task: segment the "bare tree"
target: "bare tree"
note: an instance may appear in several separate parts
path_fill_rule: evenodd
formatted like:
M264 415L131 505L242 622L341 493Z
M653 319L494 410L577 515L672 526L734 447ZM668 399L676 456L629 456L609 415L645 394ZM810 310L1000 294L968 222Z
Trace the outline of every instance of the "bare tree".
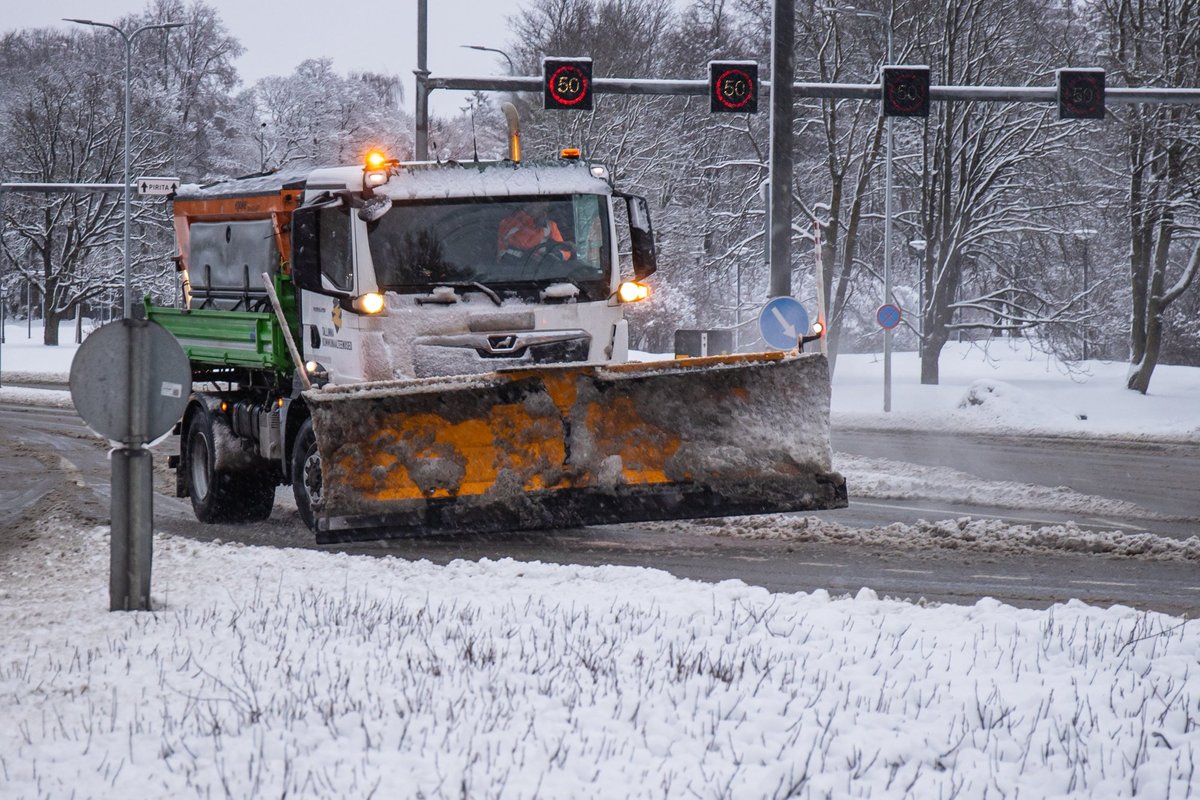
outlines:
M3 172L17 182L46 183L120 183L122 144L121 116L112 114L118 95L103 62L86 57L95 36L52 34L45 41L66 46L54 48L61 54L71 51L81 54L77 63L65 58L40 59L23 72L1 122L5 146L0 155ZM45 322L44 341L49 345L58 344L58 324L80 305L122 285L118 245L121 238L122 220L119 194L11 195L5 205L3 254L23 279L36 287L41 298ZM162 165L149 152L149 137L134 137L135 159L146 165ZM139 225L139 245L147 229ZM139 217L147 217L146 208L139 207Z
M354 162L371 146L385 147L399 156L411 153L410 126L401 109L402 95L397 77L371 73L339 75L328 58L304 60L289 76L275 76L262 79L239 101L246 111L242 120L243 130L255 132L244 140L251 142L255 133L263 137L265 167L276 169L299 164L311 166ZM253 162L258 163L258 146L254 144Z
M1195 185L1200 163L1200 110L1190 107L1157 105L1132 107L1119 113L1125 137L1129 248L1128 257L1132 305L1128 388L1145 394L1160 356L1166 310L1192 286L1200 269L1200 196ZM1114 76L1127 85L1197 86L1200 82L1200 3L1195 0L1104 0L1097 8L1108 38L1107 47Z
M1062 319L1069 312L1070 300L1059 300L1025 279L1031 273L1012 269L1012 254L1024 237L1052 234L1046 215L1056 206L1029 202L1028 192L1040 183L1049 158L1066 142L1071 130L1051 120L1049 111L1008 104L935 103L922 132L919 160L909 162L908 186L919 186L919 208L911 234L926 243L921 258L922 331L921 382L937 384L939 355L954 330L1022 330ZM1048 39L1053 33L1043 6L987 0L947 4L931 16L914 16L915 36L938 82L965 85L1018 85L1050 73Z

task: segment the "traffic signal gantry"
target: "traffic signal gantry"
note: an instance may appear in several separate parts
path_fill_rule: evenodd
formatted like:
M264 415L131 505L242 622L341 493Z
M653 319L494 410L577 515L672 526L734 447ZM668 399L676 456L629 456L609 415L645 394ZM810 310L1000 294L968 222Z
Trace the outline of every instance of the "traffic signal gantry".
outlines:
M845 84L793 83L796 97L836 99L880 100L880 114L886 117L928 117L932 101L970 100L988 102L1056 102L1060 119L1104 119L1107 99L1122 102L1175 102L1200 105L1200 89L1119 88L1106 90L1104 69L1072 67L1057 70L1055 87L931 86L931 68L924 65L883 65L877 84ZM521 77L493 78L424 78L421 91L428 92L434 89L527 91L541 89L546 110L593 110L595 94L666 95L708 95L710 113L758 113L760 100L770 92L770 81L759 81L759 64L751 60L709 61L707 81L610 78L593 79L592 58L545 57L541 79Z

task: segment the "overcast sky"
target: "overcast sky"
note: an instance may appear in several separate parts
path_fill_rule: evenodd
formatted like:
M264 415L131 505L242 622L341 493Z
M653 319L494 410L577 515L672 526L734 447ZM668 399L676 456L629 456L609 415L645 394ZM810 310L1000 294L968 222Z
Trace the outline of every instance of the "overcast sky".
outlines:
M218 10L227 27L247 50L236 64L245 86L271 74L287 74L303 59L330 56L339 72L362 70L400 74L407 82L406 107L412 108L412 72L416 66L416 0L392 0L375 4L340 0L208 0ZM507 75L507 64L502 56L460 48L461 44L475 44L504 49L509 38L506 18L517 11L519 0L429 0L429 68L436 75ZM70 17L110 22L146 7L144 0L1 0L0 26L5 30L53 26L72 26L60 19ZM436 113L451 113L461 105L461 93L439 91L430 96Z

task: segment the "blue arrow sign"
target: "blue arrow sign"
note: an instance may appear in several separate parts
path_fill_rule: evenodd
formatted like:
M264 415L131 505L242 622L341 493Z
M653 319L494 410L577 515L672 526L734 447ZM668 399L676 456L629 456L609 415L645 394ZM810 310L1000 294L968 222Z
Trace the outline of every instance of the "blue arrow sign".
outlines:
M799 337L809 333L809 321L807 313L802 305L792 297L778 297L770 300L763 308L759 316L759 328L763 339L769 347L779 350L790 350L797 347Z

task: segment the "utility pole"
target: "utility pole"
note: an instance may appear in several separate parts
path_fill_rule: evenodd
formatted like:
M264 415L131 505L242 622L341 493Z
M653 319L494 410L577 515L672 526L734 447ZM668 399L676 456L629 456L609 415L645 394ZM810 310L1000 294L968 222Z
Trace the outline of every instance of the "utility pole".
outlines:
M770 199L768 217L769 260L770 266L770 298L791 296L791 268L793 141L794 111L794 58L795 22L794 0L775 0L774 7L772 53L770 169Z
M427 62L428 21L428 0L418 0L417 29L418 40L417 53L417 68L414 72L415 76L415 149L414 158L418 161L425 161L429 159L428 143L429 121L429 89L426 82L430 74Z

